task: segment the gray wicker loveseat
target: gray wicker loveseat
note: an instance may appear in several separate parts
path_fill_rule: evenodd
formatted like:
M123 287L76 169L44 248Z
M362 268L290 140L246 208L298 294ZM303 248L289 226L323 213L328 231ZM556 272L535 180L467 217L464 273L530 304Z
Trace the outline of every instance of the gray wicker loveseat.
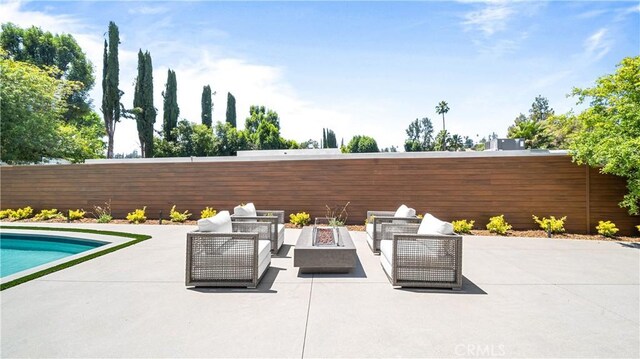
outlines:
M393 286L413 287L448 288L459 290L462 286L462 237L455 234L442 234L437 231L428 231L432 233L419 233L421 224L410 224L388 223L382 224L384 236L380 245L381 251L380 260L383 268Z
M228 211L222 211L219 215L228 217L228 225L224 231L203 231L199 221L200 230L187 233L186 264L186 277L185 282L186 286L207 287L246 287L255 288L270 266L271 260L270 250L272 242L268 239L259 239L269 233L269 227L257 222L242 222L232 223Z
M399 223L403 224L410 223L420 223L420 219L416 217L416 213L414 209L406 207L405 205L401 205L396 211L367 211L367 221L366 225L367 239L369 246L374 253L379 254L380 252L380 242L383 237L383 224L388 223Z
M234 207L234 213L231 217L234 223L240 223L255 222L260 223L268 228L269 237L268 237L271 242L271 253L276 254L280 249L284 241L285 226L284 225L284 210L256 210L253 203L247 203L246 205L242 205Z

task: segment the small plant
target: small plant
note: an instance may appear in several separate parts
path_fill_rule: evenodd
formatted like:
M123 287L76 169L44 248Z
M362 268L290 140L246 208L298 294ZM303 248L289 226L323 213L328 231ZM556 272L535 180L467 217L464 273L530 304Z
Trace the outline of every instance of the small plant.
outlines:
M81 209L76 209L78 210L69 210L68 216L69 220L78 220L83 219L86 213L85 211Z
M308 213L304 212L294 214L290 214L290 223L297 226L298 227L302 227L309 224L310 222L310 216Z
M350 203L351 202L347 202L342 208L336 206L332 208L325 204L326 210L326 217L331 219L329 223L332 226L342 226L346 223L348 216L347 208Z
M188 210L183 211L185 212L179 212L175 210L176 206L175 204L171 209L170 212L170 220L173 222L177 222L182 223L186 221L192 214L188 212Z
M502 235L504 235L513 227L507 223L504 218L504 215L499 215L501 216L497 216L491 217L489 222L486 226L487 229L492 233L496 233Z
M640 232L640 225L637 225L636 227L639 232Z
M136 209L132 212L127 214L126 219L131 223L139 224L140 223L144 223L147 219L145 214L146 208L146 206L141 209Z
M0 210L0 219L10 218L12 214L14 211L11 209L6 209L4 210Z
M25 207L14 210L9 213L9 218L14 220L18 220L30 218L33 214L33 209L29 206Z
M614 237L615 235L619 230L613 222L609 221L599 221L598 227L597 225L596 228L599 234L604 236L607 237Z
M424 217L425 216L421 214L417 214L416 217L419 219L423 219Z
M550 216L550 218L543 217L541 220L537 216L533 215L534 221L539 224L540 228L544 230L545 232L549 232L554 234L561 233L565 232L564 223L567 217L565 216L557 220L554 216Z
M470 233L473 228L475 221L471 220L472 221L462 220L457 220L452 222L453 228L455 233Z
M207 207L201 211L201 219L208 218L212 217L216 215L217 211L212 208L208 207Z
M61 219L65 219L64 215L60 214L57 209L53 209L47 210L48 209L43 209L37 214L33 217L37 220Z
M98 224L99 223L109 223L113 218L111 212L111 200L109 200L109 201L105 203L104 207L100 206L94 206L94 216L96 216Z

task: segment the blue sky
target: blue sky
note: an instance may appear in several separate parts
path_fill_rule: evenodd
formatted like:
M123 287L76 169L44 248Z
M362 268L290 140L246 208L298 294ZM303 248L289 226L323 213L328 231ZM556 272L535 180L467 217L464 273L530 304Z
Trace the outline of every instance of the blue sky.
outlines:
M380 147L402 146L408 124L416 118L430 117L437 132L443 127L441 117L435 113L435 105L442 100L448 101L451 110L446 116L447 130L476 140L494 131L502 137L519 112L526 114L536 95L544 95L558 114L577 109L575 99L565 97L575 87L591 86L597 77L613 72L622 58L640 54L640 6L638 1L579 2L506 1L416 2L178 2L5 2L0 5L0 22L12 21L21 26L36 25L53 32L73 34L95 64L98 81L92 95L99 105L103 37L109 21L115 21L121 31L121 85L124 105L131 107L138 49L150 50L154 65L155 104L160 111L155 127L160 130L163 89L168 68L176 70L181 117L199 123L201 87L209 83L218 94L214 97L214 120L224 121L227 90L236 96L239 122L247 116L250 104L264 105L280 113L283 136L294 140L321 139L322 127L329 127L346 143L355 134L375 137ZM132 120L123 119L116 131L115 152L129 152L138 147L136 128Z

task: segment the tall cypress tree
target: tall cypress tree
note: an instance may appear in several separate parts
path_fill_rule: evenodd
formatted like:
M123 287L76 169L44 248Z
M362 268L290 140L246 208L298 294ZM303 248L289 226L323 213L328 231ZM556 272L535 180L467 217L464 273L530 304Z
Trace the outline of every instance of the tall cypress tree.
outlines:
M153 90L152 63L150 54L147 50L143 55L141 49L138 54L138 74L136 82L134 98L135 117L136 119L141 148L142 157L153 157L153 129L156 118L156 110L153 103Z
M177 125L179 113L179 108L177 102L177 84L175 72L169 68L168 75L165 92L161 93L164 99L163 111L164 109L163 118L163 131L165 140L170 141L175 141L176 139L171 132Z
M327 129L323 128L323 134L321 148L327 148L327 137L326 130Z
M119 62L118 57L119 31L117 25L111 20L108 29L108 43L106 39L104 43L102 89L103 89L102 106L102 110L108 139L107 158L113 158L114 136L117 122L120 122L120 100L123 93L119 89Z
M207 85L203 87L201 103L201 115L202 123L210 128L212 127L212 107L213 109L212 99L211 86Z
M231 124L234 127L236 127L236 101L234 96L230 93L228 93L227 101L226 118L226 122Z
M337 148L337 142L335 134L331 129L327 129L326 134L326 139L327 143L326 148Z

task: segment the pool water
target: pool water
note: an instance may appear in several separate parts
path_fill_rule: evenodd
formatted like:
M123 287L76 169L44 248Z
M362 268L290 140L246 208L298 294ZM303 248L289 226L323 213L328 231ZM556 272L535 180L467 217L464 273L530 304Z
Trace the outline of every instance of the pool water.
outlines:
M105 242L91 241L58 236L5 233L0 233L0 277L3 277L66 257L99 247L105 244Z

